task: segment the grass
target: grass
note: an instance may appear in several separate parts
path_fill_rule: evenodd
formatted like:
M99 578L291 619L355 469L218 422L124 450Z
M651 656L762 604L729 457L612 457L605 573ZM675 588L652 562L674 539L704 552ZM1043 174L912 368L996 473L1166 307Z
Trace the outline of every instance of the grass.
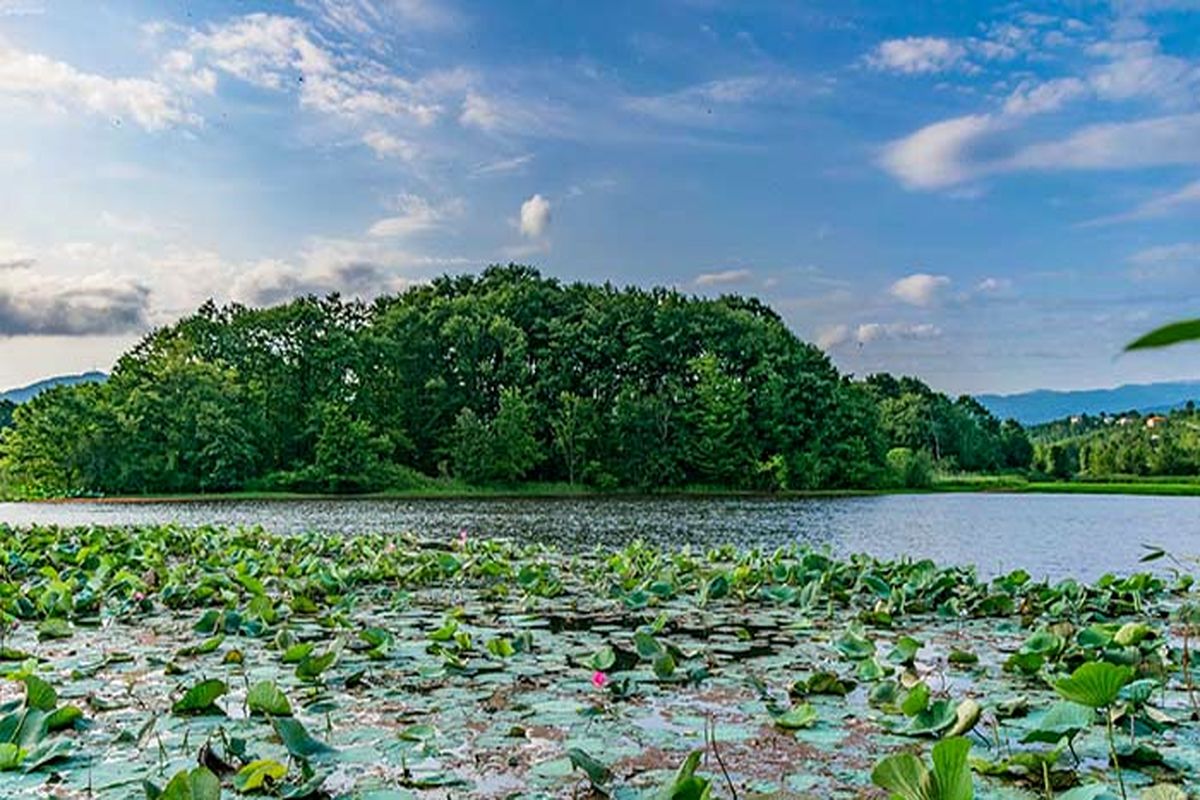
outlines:
M1200 476L1153 477L1124 476L1116 480L1079 479L1068 481L1031 480L1016 474L995 475L949 474L936 477L932 486L924 489L898 488L837 489L773 492L732 490L709 486L686 486L650 492L628 489L606 489L556 482L530 482L476 486L453 480L432 480L424 486L359 494L313 493L263 490L209 493L182 493L97 497L46 498L0 490L0 501L27 501L75 503L126 503L228 501L277 501L327 499L407 499L418 500L608 498L698 498L797 499L935 493L1004 493L1093 494L1146 496L1200 496Z

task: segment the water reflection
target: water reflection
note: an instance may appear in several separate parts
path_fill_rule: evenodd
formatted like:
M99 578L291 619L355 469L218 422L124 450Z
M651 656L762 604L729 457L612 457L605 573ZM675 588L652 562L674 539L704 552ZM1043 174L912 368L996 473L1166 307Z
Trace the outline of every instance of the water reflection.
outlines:
M1107 571L1128 572L1136 568L1142 542L1162 545L1179 553L1200 553L1200 498L976 494L934 494L926 495L780 500L775 499L615 498L423 500L327 499L272 501L198 501L182 503L0 504L0 523L73 525L108 524L261 525L274 531L406 531L432 538L455 538L464 528L470 536L501 536L541 541L574 551L617 546L638 538L665 545L703 547L729 543L742 547L770 548L795 543L829 548L836 553L865 552L884 557L907 555L950 563L972 563L988 575L1020 566L1039 576L1092 579Z

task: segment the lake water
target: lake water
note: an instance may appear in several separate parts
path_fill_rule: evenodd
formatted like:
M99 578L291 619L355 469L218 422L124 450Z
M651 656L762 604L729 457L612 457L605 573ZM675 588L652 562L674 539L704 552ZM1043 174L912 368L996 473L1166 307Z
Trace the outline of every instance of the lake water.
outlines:
M1038 577L1093 579L1106 572L1128 572L1137 569L1142 543L1161 545L1180 555L1200 555L1200 498L1078 495L985 494L928 494L776 500L733 498L606 498L426 500L328 499L255 501L227 500L162 503L0 503L0 524L114 525L171 523L262 527L279 532L318 530L335 532L390 531L411 532L426 538L454 538L465 528L469 536L500 536L544 542L572 551L614 546L639 538L658 544L704 546L720 544L768 548L794 543L827 548L840 555L861 551L885 558L900 555L931 558L941 563L975 564L987 576L1022 566Z

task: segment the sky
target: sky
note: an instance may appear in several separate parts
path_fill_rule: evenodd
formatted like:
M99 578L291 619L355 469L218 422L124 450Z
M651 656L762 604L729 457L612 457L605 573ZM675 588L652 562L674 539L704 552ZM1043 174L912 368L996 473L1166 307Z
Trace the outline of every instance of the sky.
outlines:
M67 372L104 368L154 326L169 324L206 300L270 305L309 292L371 297L452 273L515 261L561 279L675 287L690 294L754 294L773 306L798 335L821 346L847 373L911 373L948 392L1008 392L1200 377L1200 347L1121 356L1123 344L1156 325L1200 312L1200 0L1039 3L775 2L748 0L519 0L299 0L292 2L0 0L0 389Z

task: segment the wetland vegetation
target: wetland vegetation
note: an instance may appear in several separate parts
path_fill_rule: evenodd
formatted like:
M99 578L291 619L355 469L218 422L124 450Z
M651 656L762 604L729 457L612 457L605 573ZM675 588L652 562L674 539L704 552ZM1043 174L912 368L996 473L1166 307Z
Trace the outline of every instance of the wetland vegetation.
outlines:
M438 543L385 534L279 536L259 529L167 528L0 528L0 604L4 617L0 781L9 791L63 797L209 799L246 793L288 797L776 797L1025 798L1183 798L1200 764L1194 660L1198 613L1187 567L1148 551L1157 572L1048 583L1019 570L984 581L972 570L913 559L835 558L817 551L670 550L639 544L571 556L547 547L458 536Z

